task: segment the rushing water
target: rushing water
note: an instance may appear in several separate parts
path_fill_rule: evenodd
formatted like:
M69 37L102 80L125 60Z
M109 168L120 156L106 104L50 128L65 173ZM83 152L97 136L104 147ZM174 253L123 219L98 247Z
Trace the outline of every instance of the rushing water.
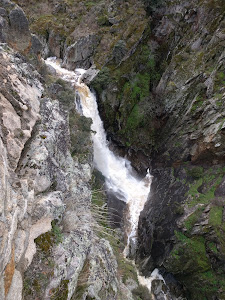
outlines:
M143 209L150 190L151 178L149 171L144 179L142 179L135 177L130 163L127 159L117 156L109 149L105 131L99 115L97 104L95 96L84 83L80 82L81 75L85 73L85 70L80 69L76 69L75 72L69 71L60 67L59 61L54 58L48 58L46 63L54 68L59 76L64 79L73 83L80 96L80 108L84 116L92 119L92 123L91 128L93 132L92 135L94 151L94 163L96 168L104 175L107 189L115 194L118 199L127 203L128 208L128 212L127 216L129 225L126 226L127 244L124 251L125 256L129 256L129 247L131 239L135 245L139 217L140 213ZM152 273L151 278L146 278L142 276L138 275L140 283L146 286L151 290L151 281L156 278L162 279L157 270Z

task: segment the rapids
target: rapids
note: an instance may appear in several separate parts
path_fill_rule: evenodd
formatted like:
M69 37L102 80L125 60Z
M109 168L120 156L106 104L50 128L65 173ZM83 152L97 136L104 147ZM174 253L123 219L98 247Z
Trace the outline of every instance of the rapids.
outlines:
M48 58L45 63L55 69L58 76L67 81L71 82L74 86L80 97L79 110L85 117L93 119L91 127L94 152L94 165L104 176L107 190L113 192L119 200L126 202L128 209L127 217L129 225L125 228L127 238L127 242L124 251L124 256L128 258L130 251L130 240L135 245L136 243L138 222L140 213L143 209L149 193L151 184L151 176L148 169L145 179L141 179L134 176L134 172L130 163L127 159L115 155L109 148L109 143L108 143L102 121L99 115L98 108L95 95L90 90L87 85L81 82L82 75L85 73L85 70L77 69L73 72L60 67L60 61L55 58ZM150 278L146 278L138 274L139 282L144 285L151 291L151 284L152 280L157 278L163 280L161 275L155 270Z

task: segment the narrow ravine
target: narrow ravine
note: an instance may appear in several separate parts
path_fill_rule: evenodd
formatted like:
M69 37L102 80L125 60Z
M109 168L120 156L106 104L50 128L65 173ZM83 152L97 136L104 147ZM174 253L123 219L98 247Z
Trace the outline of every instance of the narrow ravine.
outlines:
M124 252L124 257L129 257L131 240L132 240L132 247L135 247L137 238L137 230L139 217L140 213L143 209L149 193L151 184L151 176L148 170L144 180L133 175L135 174L130 162L126 159L115 155L109 148L109 147L102 121L99 115L98 108L95 95L90 90L87 85L81 82L81 77L86 71L82 69L77 69L73 72L60 67L60 61L54 58L47 58L46 63L55 69L58 76L65 80L74 84L76 92L78 92L80 97L79 110L85 117L93 119L91 127L94 152L94 165L104 176L107 190L115 194L118 199L125 202L128 206L127 215L128 224L125 229L125 234L127 238L126 245ZM156 269L149 278L145 278L138 273L138 277L140 284L145 285L151 292L151 284L152 280L157 279L163 280L163 279Z

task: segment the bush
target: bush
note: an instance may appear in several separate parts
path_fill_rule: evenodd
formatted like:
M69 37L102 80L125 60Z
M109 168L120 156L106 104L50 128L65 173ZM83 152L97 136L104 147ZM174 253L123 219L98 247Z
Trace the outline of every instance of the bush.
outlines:
M203 167L197 167L187 170L187 174L195 179L198 179L202 177L204 172L204 171Z
M152 298L147 287L141 285L140 284L137 288L132 291L133 294L139 298L137 299L146 300L152 300Z
M97 19L97 21L98 25L101 26L110 26L111 24L109 21L107 16L105 15L101 16Z

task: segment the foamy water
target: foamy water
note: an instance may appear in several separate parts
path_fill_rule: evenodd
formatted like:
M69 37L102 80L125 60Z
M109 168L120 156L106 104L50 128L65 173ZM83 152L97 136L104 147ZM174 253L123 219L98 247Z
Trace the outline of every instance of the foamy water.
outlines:
M117 198L127 203L128 207L128 226L126 226L127 244L124 251L125 256L129 256L129 247L130 241L132 238L133 243L136 244L138 222L140 213L143 209L150 190L151 180L151 176L148 171L146 176L144 179L140 179L133 176L134 173L130 163L127 159L117 156L109 149L105 131L99 115L98 108L95 96L84 83L80 82L81 75L85 73L85 70L77 69L73 72L60 67L60 62L54 58L47 58L46 63L54 68L59 76L63 79L75 84L75 89L79 92L80 98L82 113L85 116L92 119L92 123L91 128L93 132L92 135L94 151L94 166L105 176L106 185L108 190L116 194ZM151 290L151 281L156 278L161 279L162 277L156 269L152 274L152 277L148 278L138 275L140 283L146 286Z

